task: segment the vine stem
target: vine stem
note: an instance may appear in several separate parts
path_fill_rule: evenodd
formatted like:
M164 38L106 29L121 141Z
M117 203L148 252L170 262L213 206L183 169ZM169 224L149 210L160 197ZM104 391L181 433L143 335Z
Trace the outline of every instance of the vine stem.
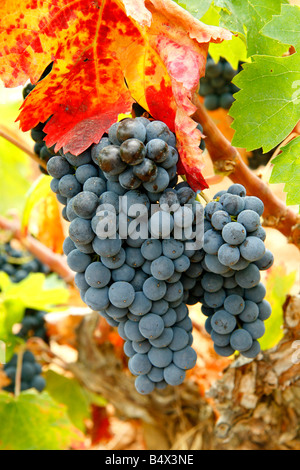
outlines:
M69 268L64 258L60 255L53 253L51 249L50 249L44 245L39 241L30 235L24 236L22 233L20 225L16 220L10 220L0 215L0 228L11 232L14 238L20 241L21 244L33 255L41 262L49 267L51 271L56 273L62 277L68 284L74 284L74 274Z
M293 210L286 207L285 203L278 198L271 190L269 185L263 181L250 170L243 160L239 152L225 137L218 128L204 107L198 94L194 94L193 104L198 108L193 117L194 120L202 125L206 136L205 143L216 171L227 176L235 183L239 183L245 186L249 195L253 195L258 197L263 201L265 206L264 217L264 225L277 229L299 248L300 246L300 218Z
M21 347L17 354L17 366L16 370L15 387L14 394L15 392L15 397L17 397L20 395L21 391L21 387L22 371L23 359L24 351Z
M41 166L45 169L47 169L47 165L45 161L41 160L32 150L28 144L24 141L20 140L20 136L15 134L12 130L1 124L0 125L0 136L11 143L25 153L32 159Z

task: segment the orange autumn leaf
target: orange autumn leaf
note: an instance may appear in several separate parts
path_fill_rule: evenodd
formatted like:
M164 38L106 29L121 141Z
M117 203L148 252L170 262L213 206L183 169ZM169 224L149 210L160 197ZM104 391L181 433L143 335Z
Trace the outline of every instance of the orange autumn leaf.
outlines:
M38 228L37 238L46 246L51 249L54 253L63 254L63 244L65 236L58 204L55 194L51 191L40 203L38 209L38 218L37 222Z
M50 62L54 62L52 72L39 83L23 104L19 118L22 130L26 131L51 117L45 128L46 142L49 147L55 144L58 151L61 147L77 156L93 143L97 143L113 122L117 120L118 114L130 112L134 99L156 119L162 120L176 133L183 171L189 175L194 186L207 187L201 173L203 166L199 147L201 135L191 117L196 110L191 100L204 73L209 43L231 38L231 33L222 29L205 25L197 20L171 0L96 0L88 2L84 0L18 0L2 0L0 7L0 35L3 45L0 54L0 75L7 87L24 84L28 76L34 84Z

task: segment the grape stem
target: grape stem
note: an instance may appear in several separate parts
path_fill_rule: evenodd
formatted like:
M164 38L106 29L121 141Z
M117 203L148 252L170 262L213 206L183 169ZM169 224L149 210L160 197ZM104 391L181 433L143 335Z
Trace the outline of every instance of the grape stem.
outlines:
M45 169L47 169L47 163L39 158L39 156L33 152L29 145L24 141L20 141L20 136L15 134L12 130L1 124L0 125L0 137L4 138L6 140L11 143L25 153L32 159L41 166Z
M74 284L74 274L69 268L64 258L61 256L52 252L51 250L29 234L26 236L24 236L21 230L19 221L14 220L10 220L0 215L0 228L11 232L14 238L20 241L21 244L33 255L41 262L49 267L51 271L56 273L60 276L69 284Z
M193 104L198 108L193 117L194 120L202 125L206 136L205 142L216 171L225 174L235 183L239 183L245 186L249 195L253 195L258 197L263 201L265 206L264 219L264 225L278 230L289 239L290 242L300 248L300 221L299 217L294 211L290 209L271 191L270 186L253 173L244 162L238 151L225 137L218 128L204 107L198 94L194 94Z
M24 352L23 348L20 348L20 349L17 354L17 364L16 373L15 384L15 388L14 392L16 398L17 397L20 395L21 391L21 387L22 371L23 358Z

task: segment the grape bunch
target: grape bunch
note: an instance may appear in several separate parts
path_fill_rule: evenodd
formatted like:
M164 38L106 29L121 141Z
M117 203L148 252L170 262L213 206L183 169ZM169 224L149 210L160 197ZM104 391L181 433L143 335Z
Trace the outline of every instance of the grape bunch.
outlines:
M50 271L48 266L44 265L37 259L33 257L27 252L23 252L12 247L9 242L4 244L0 248L0 271L4 272L9 275L11 281L16 283L20 282L26 278L30 273L35 273L40 272L48 275Z
M219 355L227 357L237 351L247 358L254 358L260 353L260 345L258 341L265 333L264 321L271 316L271 305L265 300L266 290L261 281L260 271L269 269L275 260L271 252L265 248L266 233L261 224L260 218L264 211L264 206L261 200L256 197L247 196L245 188L239 184L234 184L226 191L222 191L214 196L214 200L207 205L205 211L204 259L202 265L204 270L198 292L198 296L202 305L202 312L207 317L206 324L206 330L211 336L214 343L215 350Z
M200 88L199 95L205 98L204 104L207 109L211 111L221 108L228 110L234 102L234 98L233 95L239 91L238 87L232 83L233 78L241 71L241 64L238 71L234 70L232 66L223 57L217 64L209 55L207 60L205 77L200 80Z
M34 388L39 392L43 391L46 385L46 380L41 376L42 368L39 363L37 363L34 355L29 351L25 351L23 357L21 377L21 391L25 391ZM16 382L18 356L15 354L12 358L4 367L4 371L6 375L11 381L10 385L9 385L3 389L14 394Z
M42 339L46 344L48 341L48 337L47 330L45 324L45 318L46 312L42 311L38 311L30 308L26 308L25 315L22 321L21 328L17 335L19 337L25 340L30 339L28 338L34 337Z
M69 267L76 272L75 282L85 303L92 309L99 312L111 326L118 327L119 334L125 340L124 351L129 358L129 369L136 377L136 388L142 395L170 385L177 385L183 382L187 370L193 368L196 362L196 354L192 347L192 324L185 302L189 298L188 283L185 278L191 279L199 275L200 265L194 261L196 250L187 250L185 242L191 240L197 206L195 192L185 183L178 183L177 168L178 157L175 136L163 122L140 118L126 119L111 126L107 134L95 145L77 157L69 153L52 157L48 163L48 172L53 177L51 187L64 207L62 212L65 219L70 222L69 235L63 244Z

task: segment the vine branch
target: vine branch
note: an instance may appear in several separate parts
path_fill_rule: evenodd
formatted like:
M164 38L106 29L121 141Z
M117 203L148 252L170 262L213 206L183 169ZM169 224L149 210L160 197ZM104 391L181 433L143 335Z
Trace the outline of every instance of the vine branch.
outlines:
M205 143L217 173L221 173L225 174L235 183L239 183L244 185L250 195L259 196L264 203L265 207L264 218L264 225L275 228L288 238L290 242L300 248L300 221L299 217L294 211L290 209L271 191L270 187L250 170L241 157L238 150L234 147L231 144L221 132L211 118L201 102L199 95L195 94L193 102L197 108L196 112L193 116L194 120L202 125L206 136Z
M74 280L74 274L69 268L64 258L57 254L30 235L24 236L22 233L20 225L17 221L8 219L0 215L0 228L11 232L14 238L20 241L21 244L33 255L41 262L49 267L51 271L56 273L64 279L68 284L73 284Z

